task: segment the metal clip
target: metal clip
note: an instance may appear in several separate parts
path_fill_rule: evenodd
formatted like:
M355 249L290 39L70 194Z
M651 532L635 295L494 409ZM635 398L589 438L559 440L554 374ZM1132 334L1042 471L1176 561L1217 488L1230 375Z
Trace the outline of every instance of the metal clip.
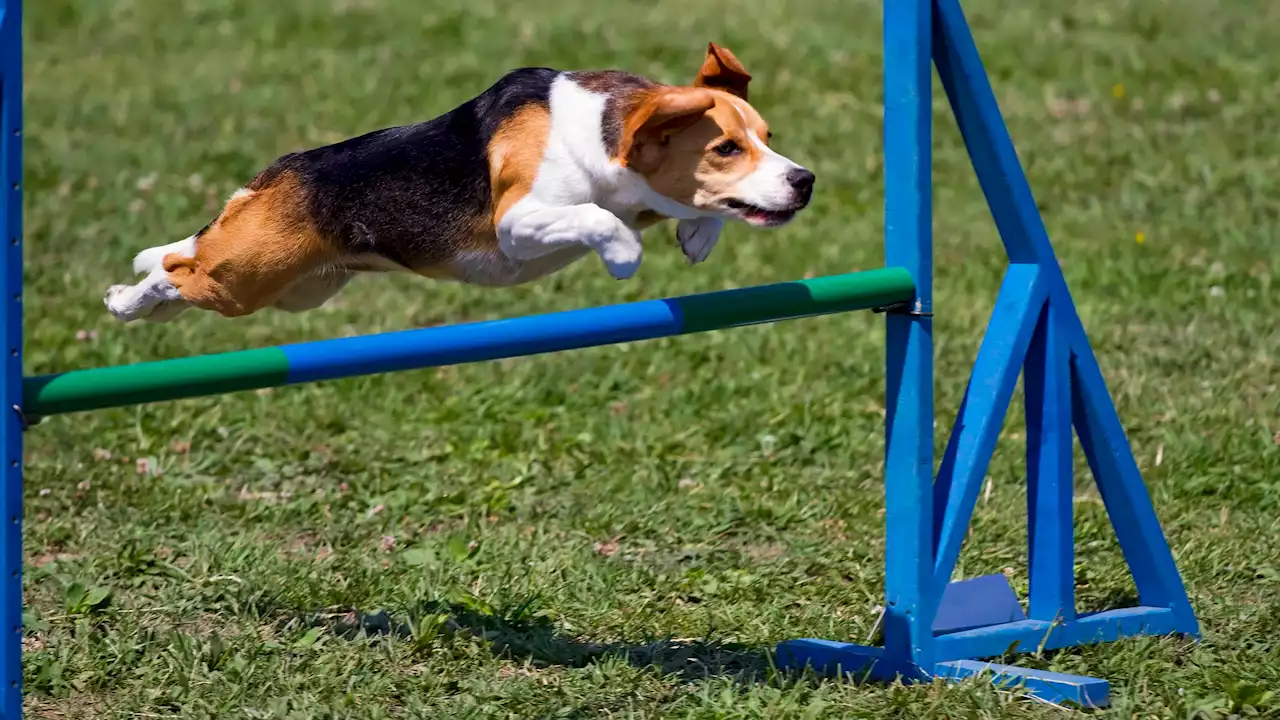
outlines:
M43 418L39 416L29 416L24 413L21 407L13 404L12 408L18 417L20 425L23 431L27 430L41 422Z
M874 313L894 314L918 317L933 317L933 312L924 312L916 309L911 302L903 301L891 305L873 308Z

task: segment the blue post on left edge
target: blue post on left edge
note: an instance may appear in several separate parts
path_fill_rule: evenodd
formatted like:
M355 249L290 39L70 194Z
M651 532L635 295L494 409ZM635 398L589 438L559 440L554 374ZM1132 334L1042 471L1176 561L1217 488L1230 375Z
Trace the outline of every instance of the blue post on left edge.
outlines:
M22 201L22 17L20 0L3 0L3 15L0 19L0 180L0 227L4 251L0 269L0 300L5 304L0 319L6 352L3 376L0 380L0 458L4 481L0 494L0 521L3 525L3 548L0 552L0 636L5 638L0 645L0 719L17 720L22 712L22 437L20 418L15 409L22 403Z

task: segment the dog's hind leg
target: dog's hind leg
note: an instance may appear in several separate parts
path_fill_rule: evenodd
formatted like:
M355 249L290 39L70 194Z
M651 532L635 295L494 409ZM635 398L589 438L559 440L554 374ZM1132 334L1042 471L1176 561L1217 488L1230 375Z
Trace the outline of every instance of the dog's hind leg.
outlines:
M141 252L134 264L148 269L147 279L134 286L117 286L108 291L107 305L120 320L170 318L187 305L214 312L226 317L245 316L277 303L298 309L310 309L297 301L301 295L282 301L297 283L338 262L341 255L318 231L307 209L303 188L296 177L288 173L281 173L234 194L216 220L192 239ZM314 287L308 298L314 303ZM330 296L341 287L331 287Z
M191 306L170 281L163 265L164 256L177 253L189 257L195 254L195 236L142 251L134 258L133 267L135 274L145 274L144 278L132 285L119 284L110 287L104 297L104 303L113 316L124 322L140 319L152 322L169 322Z

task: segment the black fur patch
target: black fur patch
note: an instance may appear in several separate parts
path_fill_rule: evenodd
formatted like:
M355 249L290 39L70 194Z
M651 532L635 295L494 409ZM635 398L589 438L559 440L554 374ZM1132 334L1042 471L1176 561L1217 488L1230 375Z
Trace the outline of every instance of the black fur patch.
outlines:
M422 123L379 130L334 144L283 156L266 168L248 186L250 190L268 186L283 173L296 173L307 191L307 205L321 232L339 246L351 252L374 252L408 268L427 268L447 261L460 245L475 235L477 217L490 217L492 201L487 148L502 121L529 103L548 107L551 84L562 72L545 68L525 68L509 72L486 91L444 115Z

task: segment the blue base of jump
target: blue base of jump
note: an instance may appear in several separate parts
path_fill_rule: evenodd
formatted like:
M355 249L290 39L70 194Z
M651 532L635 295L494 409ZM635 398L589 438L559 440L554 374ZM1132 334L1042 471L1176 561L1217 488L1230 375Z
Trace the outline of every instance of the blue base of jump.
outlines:
M955 682L986 674L997 687L1026 693L1044 701L1056 704L1074 704L1084 708L1099 708L1109 705L1109 684L1104 679L1044 671L973 660L944 661L935 664L928 674L893 667L885 658L883 648L816 639L801 639L780 643L776 650L776 663L780 670L811 670L823 676L848 676L855 679L889 682L899 678L909 681L928 681L936 677Z
M1103 643L1131 637L1181 633L1172 610L1164 608L1137 607L1086 614L1067 622L1026 620L1012 589L1003 575L992 575L950 583L937 616L953 626L941 627L935 621L934 636L935 663L927 670L913 666L899 666L888 658L883 648L821 639L800 639L780 642L775 649L775 666L786 671L810 670L822 676L847 676L858 680L928 682L936 678L958 681L985 675L1000 688L1019 691L1054 704L1072 704L1085 708L1097 708L1109 705L1109 683L1104 679L1025 668L982 661L1009 653L1035 652L1085 644ZM990 619L1007 616L1011 618L986 624Z

